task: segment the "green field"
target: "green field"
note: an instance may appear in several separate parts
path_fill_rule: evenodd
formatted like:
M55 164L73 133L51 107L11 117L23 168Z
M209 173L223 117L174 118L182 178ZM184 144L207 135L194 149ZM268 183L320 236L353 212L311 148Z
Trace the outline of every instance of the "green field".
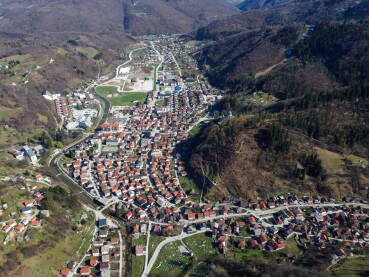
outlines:
M76 260L79 258L86 252L90 244L92 237L93 230L94 220L89 219L88 223L83 228L81 232L73 232L69 233L66 239L60 241L53 247L47 248L42 254L37 256L33 256L30 260L27 260L27 273L31 276L37 275L38 276L50 276L52 272L58 271L65 266L67 261L69 261L74 256ZM48 238L46 233L42 231L34 236L41 240L45 240L52 239L52 237Z
M58 48L56 52L58 54L62 56L67 56L68 55L68 51L65 50L61 48Z
M135 277L139 277L141 276L144 269L145 263L145 256L135 256L133 253L132 258L132 276Z
M154 103L162 107L166 106L165 105L165 100L158 100Z
M146 245L147 237L146 235L140 235L140 237L136 239L133 239L132 242L134 246L139 245L144 245L144 246Z
M349 258L345 259L336 266L334 268L331 272L334 276L347 277L354 277L369 276L369 267L368 258L366 257L361 257L359 258Z
M97 93L102 96L105 97L106 97L106 95L110 94L117 93L117 89L116 87L108 86L100 86L96 88L96 93Z
M97 87L96 90L97 93L108 100L112 106L128 106L133 105L136 103L143 104L146 99L147 95L147 93L139 92L130 92L118 93L116 87L112 87L106 86L108 87ZM117 97L111 97L113 93L117 93L120 95Z
M15 55L7 57L0 59L0 61L4 62L6 61L10 61L12 60L21 62L21 63L30 61L32 58L33 57L29 54L25 54L23 55Z
M195 190L195 194L189 197L193 201L198 201L200 196L200 192L198 187L197 186L194 181L186 176L179 176L179 181L182 187L186 193L193 189Z
M155 235L151 235L150 237L149 244L148 254L149 259L150 259L156 248L160 243L161 241L165 240L165 237L163 237Z
M365 167L369 167L369 161L367 159L357 156L353 155L349 155L348 157L347 155L347 159L351 161L354 165L364 166Z
M141 56L146 54L147 52L148 54L148 49L146 48L142 49L141 49L133 52L132 56L134 57L132 58L137 58Z
M90 58L92 58L97 54L100 52L98 51L94 48L90 47L78 47L76 48L77 52L81 53L86 56Z
M8 108L4 107L1 107L0 110L0 120L6 120L12 115L13 109Z
M201 128L200 124L198 124L194 126L189 133L190 137L194 137L195 136L200 132Z
M232 258L237 260L252 259L267 259L267 255L271 253L272 252L261 251L263 250L257 249L247 249L243 250L235 246L234 247L232 251L229 248L229 251L227 253L227 257Z
M216 253L216 251L213 245L213 239L205 234L206 233L202 233L186 238L183 240L186 245L194 254L199 260L205 259L209 259L215 257Z
M8 128L0 127L0 147L6 147L12 145L22 144L28 140L26 139L30 139L34 137L38 137L42 134L43 130L41 129L35 129L31 131L33 132L19 132L15 129L10 127ZM2 114L5 117L9 115L8 113L9 112L4 110ZM11 113L12 116L14 116L14 109Z
M181 254L178 248L181 244L181 241L176 241L166 245L161 251L156 261L156 262L151 271L151 273L161 275L165 273L167 277L168 276L184 276L183 272L188 264L191 262L191 257L187 255Z
M327 173L332 174L344 174L345 172L345 166L343 158L343 156L339 154L323 149L316 147L316 150L318 154L319 158L322 162L322 166L327 170Z

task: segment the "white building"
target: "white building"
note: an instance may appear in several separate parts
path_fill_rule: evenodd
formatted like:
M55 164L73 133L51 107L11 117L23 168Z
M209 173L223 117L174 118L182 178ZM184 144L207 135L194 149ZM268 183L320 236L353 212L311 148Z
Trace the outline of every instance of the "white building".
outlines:
M25 157L33 164L36 164L37 162L37 157L33 150L30 149L29 146L26 145L22 147L23 152L25 153Z

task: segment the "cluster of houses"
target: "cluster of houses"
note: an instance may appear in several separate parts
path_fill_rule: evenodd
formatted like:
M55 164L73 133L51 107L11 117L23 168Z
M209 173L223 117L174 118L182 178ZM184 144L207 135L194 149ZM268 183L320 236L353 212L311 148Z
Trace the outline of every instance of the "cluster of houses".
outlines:
M218 205L190 203L181 207L166 208L164 213L150 213L151 208L148 213L150 220L161 223L153 226L150 232L157 235L166 236L175 235L175 228L178 224L188 224L184 231L191 233L198 230L208 232L214 241L214 245L221 253L225 254L230 243L241 249L250 248L259 249L265 251L277 251L286 248L285 241L294 238L303 248L310 244L322 249L332 244L340 243L343 247L331 257L335 259L346 254L344 247L349 249L369 247L369 208L358 205L363 201L344 203L338 203L333 199L329 199L318 197L313 198L308 196L300 198L296 196L285 197L280 196L264 200L251 199L247 200L237 199L229 199ZM126 219L131 220L133 214L141 220L133 225L132 234L135 237L147 232L147 225L145 217L140 218L141 209L137 208L134 212L130 212ZM135 247L136 255L144 254L144 246ZM246 211L246 209L256 213L239 217L237 215ZM260 216L261 212L269 209L270 213ZM291 257L292 260L297 257Z
M188 203L189 199L179 183L178 174L186 175L183 165L176 162L173 156L176 145L188 137L188 130L191 124L198 120L204 109L199 95L201 91L189 90L171 91L168 103L171 108L163 108L157 105L149 105L147 100L145 104L135 107L131 107L127 116L124 120L111 118L107 123L102 124L100 129L86 142L74 147L75 157L73 161L65 163L71 175L86 190L96 198L104 199L105 204L108 199L122 200L134 213L134 207L138 207L152 215L159 214L161 209L181 203ZM153 94L148 93L148 99L153 100ZM156 207L158 211L150 209Z
M45 198L43 190L36 190L38 185L32 184L28 186L28 190L32 192L32 198L23 201L21 206L17 208L19 212L12 212L8 215L12 218L2 224L1 231L7 235L3 243L7 244L13 235L8 235L14 232L18 242L22 242L24 240L28 240L31 238L25 234L28 227L33 228L41 228L42 221L40 218L40 214L47 217L49 216L49 210L41 210L41 203ZM7 203L2 203L2 206L0 210L1 213L5 212L8 208ZM19 185L18 189L22 190L26 189L24 185ZM16 218L19 213L19 216L16 220Z
M86 259L79 265L72 261L68 263L66 268L63 268L60 272L61 277L73 277L75 272L81 276L93 276L110 277L112 273L119 271L120 255L120 244L118 234L116 230L109 227L107 223L107 219L104 218L97 221L97 228L89 251L88 251Z
M38 161L38 158L43 151L44 151L44 147L42 145L38 145L31 147L27 145L25 145L18 149L16 148L12 148L12 149L8 151L8 153L18 160L26 160L35 165L37 165Z
M84 105L99 104L92 94L78 91L77 90L73 92L71 90L66 96L62 96L59 94L52 94L46 90L42 93L44 98L50 101L53 101L57 115L63 120L64 126L67 130L80 129L80 128L85 129L93 125L93 118L96 118L97 114L97 110L92 108L80 108Z

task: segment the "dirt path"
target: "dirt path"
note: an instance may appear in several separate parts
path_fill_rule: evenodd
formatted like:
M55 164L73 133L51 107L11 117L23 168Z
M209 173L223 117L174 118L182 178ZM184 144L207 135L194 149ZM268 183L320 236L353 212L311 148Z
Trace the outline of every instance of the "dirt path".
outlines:
M255 74L255 78L258 78L267 74L272 70L278 66L284 64L287 60L286 58L284 59L278 63L270 66L264 70L262 71L260 71Z

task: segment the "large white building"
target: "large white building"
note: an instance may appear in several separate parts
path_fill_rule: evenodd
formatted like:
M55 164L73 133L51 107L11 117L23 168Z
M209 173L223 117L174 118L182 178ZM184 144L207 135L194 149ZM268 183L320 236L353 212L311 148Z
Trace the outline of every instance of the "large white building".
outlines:
M31 148L30 149L28 145L24 145L22 148L22 150L25 154L25 157L33 164L37 164L37 157L34 151Z
M130 71L130 67L123 67L119 69L119 74L121 75L128 74Z

